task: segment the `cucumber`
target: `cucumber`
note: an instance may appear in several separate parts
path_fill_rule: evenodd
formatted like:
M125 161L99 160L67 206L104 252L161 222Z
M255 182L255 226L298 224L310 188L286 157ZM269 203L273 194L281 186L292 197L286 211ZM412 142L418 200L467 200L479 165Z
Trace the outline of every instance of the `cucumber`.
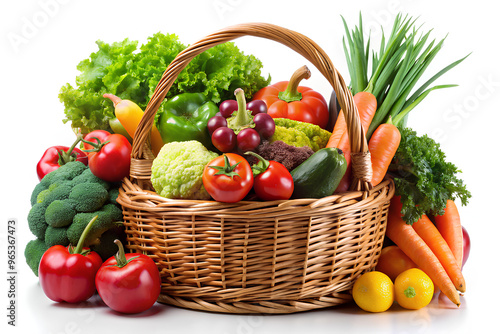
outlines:
M294 183L294 190L291 198L320 198L332 195L339 184L346 171L347 165L343 152L339 149L335 148L324 148L317 151L301 164L291 171L291 173Z

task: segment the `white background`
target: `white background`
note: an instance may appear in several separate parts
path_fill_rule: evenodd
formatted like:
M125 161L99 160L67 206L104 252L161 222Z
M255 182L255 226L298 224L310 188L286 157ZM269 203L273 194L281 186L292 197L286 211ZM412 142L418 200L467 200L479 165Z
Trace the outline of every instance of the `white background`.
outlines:
M458 4L454 1L395 1L387 0L365 1L254 1L232 0L168 1L25 0L21 1L3 1L0 10L0 49L1 135L0 248L0 320L3 332L13 333L28 330L32 333L85 333L111 331L124 333L159 332L212 333L328 333L345 332L422 333L467 332L486 325L499 326L494 308L498 307L497 240L500 233L496 192L498 188L497 126L500 122L499 109L500 74L498 64L498 15L487 0L479 0ZM468 59L436 82L459 84L459 87L434 92L411 114L409 125L421 134L427 133L440 142L449 159L463 171L462 176L473 196L468 206L460 208L463 224L469 231L472 241L471 255L464 269L467 287L460 309L448 308L437 299L420 311L406 311L396 307L383 314L366 314L353 305L306 313L280 316L250 316L214 314L180 309L157 303L149 312L134 316L121 316L111 311L96 297L80 306L58 305L47 299L39 287L37 279L24 262L24 245L33 238L26 223L31 191L37 182L35 165L48 146L72 144L74 136L68 124L63 124L63 106L58 99L59 88L68 82L73 83L77 74L76 65L97 49L95 41L99 39L110 43L127 37L142 42L156 32L176 33L184 44L192 43L209 33L232 24L255 21L274 23L301 32L322 46L348 82L348 75L341 41L344 34L341 14L353 28L361 10L367 27L371 27L373 41L380 37L380 24L389 30L395 15L400 11L416 17L426 31L433 28L432 36L439 40L448 34L445 44L428 71L428 76L472 51ZM265 73L270 73L274 81L287 80L293 70L307 62L278 43L250 37L235 41L244 52L253 54L263 61ZM6 223L11 218L17 219L18 272L17 281L17 328L7 326L7 264ZM316 70L307 85L329 96L331 89Z

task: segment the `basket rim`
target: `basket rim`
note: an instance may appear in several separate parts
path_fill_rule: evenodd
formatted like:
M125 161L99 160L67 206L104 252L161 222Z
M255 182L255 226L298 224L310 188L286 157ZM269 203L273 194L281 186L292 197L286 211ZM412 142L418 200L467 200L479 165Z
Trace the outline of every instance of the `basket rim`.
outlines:
M361 124L357 108L350 90L324 50L312 40L306 36L292 30L268 23L255 22L233 25L210 34L189 46L178 54L168 66L157 85L136 130L132 146L130 179L152 190L150 183L150 163L154 158L149 147L149 138L156 113L169 90L179 74L195 56L214 46L245 36L250 36L273 40L287 46L301 55L315 66L331 85L336 94L345 117L352 156L356 155L362 158L353 159L352 164L361 168L353 168L353 182L351 186L351 190L371 190L371 177L372 173L368 145L364 129ZM135 168L135 164L143 164L144 161L149 161L139 168ZM137 169L141 171L136 174Z

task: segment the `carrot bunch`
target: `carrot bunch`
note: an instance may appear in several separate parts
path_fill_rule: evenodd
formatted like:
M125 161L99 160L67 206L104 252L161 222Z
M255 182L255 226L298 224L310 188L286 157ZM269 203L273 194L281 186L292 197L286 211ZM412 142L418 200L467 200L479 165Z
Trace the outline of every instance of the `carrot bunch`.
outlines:
M402 208L401 200L399 196L395 196L391 201L388 217L386 235L390 239L418 266L431 278L436 286L456 305L460 307L460 299L458 291L465 292L466 286L464 278L461 271L461 252L456 250L452 251L449 245L456 246L456 233L446 234L450 237L448 243L433 222L425 215L424 215L416 222L411 225L406 223L402 218L401 212ZM449 210L440 218L447 221L442 225L447 225L446 229L456 231L461 230L460 222L457 219L458 211Z
M377 52L369 53L370 40L365 41L364 36L370 36L363 29L362 17L360 13L358 26L350 32L344 19L345 32L344 48L351 81L350 86L360 119L361 125L366 133L373 171L371 183L374 187L383 180L394 165L398 165L399 146L408 145L408 138L404 136L408 114L432 91L456 85L439 85L428 88L439 77L463 61L467 56L448 65L416 89L417 83L443 45L444 39L436 43L434 40L428 43L430 32L420 33L414 19L408 16L397 15L392 28L388 36L382 36L380 47ZM389 213L386 235L432 279L437 287L456 305L460 305L459 292L465 292L465 281L461 271L462 255L462 233L457 208L450 199L443 215L434 217L435 224L424 214L413 215L411 220L401 212L403 207L401 197L397 196L392 199ZM340 111L327 146L340 148L344 153L348 166L347 170L336 192L348 191L352 185L350 146L344 112ZM443 202L436 209L422 212L442 213ZM397 195L401 187L395 179ZM443 192L443 197L452 198L449 193ZM450 165L448 173L454 173ZM403 198L406 208L407 198Z

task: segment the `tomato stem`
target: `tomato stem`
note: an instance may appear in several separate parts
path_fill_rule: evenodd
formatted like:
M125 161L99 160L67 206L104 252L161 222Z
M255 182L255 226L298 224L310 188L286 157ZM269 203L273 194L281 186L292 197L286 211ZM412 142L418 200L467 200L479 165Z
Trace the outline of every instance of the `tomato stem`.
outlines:
M300 101L302 98L302 94L298 90L299 83L304 79L310 79L311 73L307 66L305 65L295 71L292 76L285 91L279 92L278 97L279 99L284 101L288 103L295 101Z
M75 141L67 151L62 150L58 150L58 156L59 156L58 160L58 164L61 166L69 162L76 161L77 157L76 153L73 152L73 151L77 144L83 140L83 136L79 130L77 137Z
M76 247L72 247L70 246L68 250L70 254L80 254L84 255L89 252L87 251L89 250L83 251L83 246L90 231L92 227L92 226L97 219L99 215L95 215L90 221L85 228L80 237L78 243Z
M81 139L82 142L90 145L95 148L91 149L83 150L85 152L99 152L106 144L110 142L109 140L104 142L101 142L99 138L95 137L91 137L91 138L96 140L98 142L96 143L92 142L87 140Z
M240 162L237 163L233 165L231 165L228 157L224 153L224 166L218 166L212 165L214 166L207 166L209 167L218 170L218 172L214 174L217 175L225 175L232 178L235 176L239 176L239 175L235 170L238 165Z
M260 161L252 166L253 175L254 177L266 171L270 164L268 160L264 159L263 157L252 151L248 151L244 153L255 157Z

